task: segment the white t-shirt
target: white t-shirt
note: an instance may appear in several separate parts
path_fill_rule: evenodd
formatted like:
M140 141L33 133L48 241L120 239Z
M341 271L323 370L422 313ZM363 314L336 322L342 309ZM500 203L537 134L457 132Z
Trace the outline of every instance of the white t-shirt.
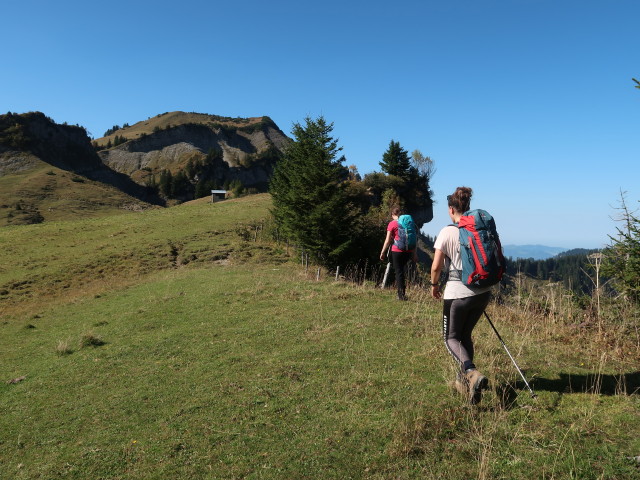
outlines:
M445 269L448 265L450 272L462 270L462 261L460 253L459 230L456 226L450 225L443 228L438 235L434 244L434 248L443 252L450 262L445 262ZM443 300L465 298L481 294L491 290L491 287L470 287L463 284L458 275L450 275L444 290Z

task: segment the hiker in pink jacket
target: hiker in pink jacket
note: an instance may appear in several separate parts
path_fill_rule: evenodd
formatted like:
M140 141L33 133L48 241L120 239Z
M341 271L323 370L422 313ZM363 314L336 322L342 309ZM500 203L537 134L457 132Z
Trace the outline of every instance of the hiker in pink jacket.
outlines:
M384 261L387 254L387 250L391 245L391 258L395 273L398 299L403 301L407 300L406 291L406 281L405 277L406 267L410 260L417 262L417 253L415 248L410 250L402 250L396 246L395 242L398 240L398 219L402 213L398 206L394 206L391 210L391 215L392 219L387 228L386 237L380 255L380 260Z

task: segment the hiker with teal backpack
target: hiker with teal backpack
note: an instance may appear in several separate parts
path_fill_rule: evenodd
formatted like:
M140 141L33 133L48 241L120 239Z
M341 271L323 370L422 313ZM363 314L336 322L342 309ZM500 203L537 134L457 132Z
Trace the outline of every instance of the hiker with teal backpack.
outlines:
M391 215L392 219L388 226L385 240L380 255L380 260L384 261L389 247L391 247L391 260L394 268L397 288L397 295L399 300L407 300L406 291L406 277L405 273L407 265L411 259L417 263L417 231L411 215L401 215L401 210L397 205L391 208Z
M488 304L491 296L491 286L499 282L504 272L505 264L499 239L493 218L485 210L470 210L472 189L467 187L458 187L452 195L447 196L448 212L453 224L443 228L438 235L434 244L435 252L431 270L431 292L433 297L437 299L443 298L443 335L446 348L460 366L454 384L456 389L467 398L471 404L477 404L488 385L488 380L476 367L474 360L473 330ZM444 271L447 278L443 293L439 283L440 275Z

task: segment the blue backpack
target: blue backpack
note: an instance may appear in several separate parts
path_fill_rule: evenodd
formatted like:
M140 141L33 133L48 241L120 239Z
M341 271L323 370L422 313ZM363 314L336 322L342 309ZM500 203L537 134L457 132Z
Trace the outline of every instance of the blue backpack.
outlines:
M468 211L463 214L456 226L459 228L460 250L462 261L462 267L461 280L464 285L477 287L487 287L498 283L502 278L506 267L506 263L493 217L486 211L478 209Z
M394 245L399 249L405 251L413 250L416 248L417 240L417 229L411 215L401 215L398 219L398 239L394 241Z

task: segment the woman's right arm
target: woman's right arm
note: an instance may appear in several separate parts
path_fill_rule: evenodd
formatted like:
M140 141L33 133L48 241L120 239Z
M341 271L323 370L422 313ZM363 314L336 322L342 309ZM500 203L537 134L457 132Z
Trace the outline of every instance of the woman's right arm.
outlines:
M381 251L380 256L380 260L384 262L387 253L387 249L388 249L392 242L392 233L389 229L389 231L387 231L386 238Z

